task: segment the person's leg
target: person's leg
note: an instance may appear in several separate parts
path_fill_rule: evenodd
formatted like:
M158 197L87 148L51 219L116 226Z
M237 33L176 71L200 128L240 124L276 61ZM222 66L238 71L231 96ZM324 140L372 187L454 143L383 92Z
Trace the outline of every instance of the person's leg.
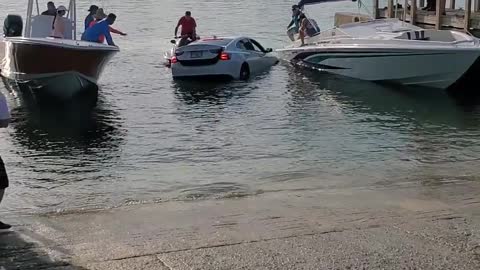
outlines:
M0 230L9 229L12 227L8 224L6 224L0 221ZM0 204L2 200L4 195L5 189L0 189Z
M185 46L188 42L188 36L183 36L185 37L182 37L179 43L179 44L178 48L179 47Z
M302 46L305 45L304 41L305 35L305 31L300 30L299 35L300 41L301 39L301 44Z
M0 204L2 200L5 192L5 190L8 186L8 178L3 161L1 157L0 158ZM9 229L11 226L7 224L5 224L0 221L0 230L7 229Z

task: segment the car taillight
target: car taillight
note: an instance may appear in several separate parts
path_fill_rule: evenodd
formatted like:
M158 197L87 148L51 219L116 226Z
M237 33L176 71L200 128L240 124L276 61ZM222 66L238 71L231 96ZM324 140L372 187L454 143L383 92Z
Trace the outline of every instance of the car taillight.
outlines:
M173 64L178 62L177 58L178 57L174 56L172 57L171 58L171 63Z
M220 55L220 60L227 61L225 60L230 60L230 55L228 53L222 52Z

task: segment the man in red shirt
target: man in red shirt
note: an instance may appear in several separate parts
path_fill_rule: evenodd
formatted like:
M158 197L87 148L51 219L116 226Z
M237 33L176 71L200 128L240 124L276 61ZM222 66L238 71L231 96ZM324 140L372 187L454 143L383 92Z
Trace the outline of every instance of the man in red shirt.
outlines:
M175 37L177 37L178 29L180 26L182 27L181 32L181 40L179 46L183 46L187 44L187 41L189 37L192 41L196 40L196 27L197 27L195 19L191 16L191 12L190 11L186 11L185 16L181 17L175 29Z

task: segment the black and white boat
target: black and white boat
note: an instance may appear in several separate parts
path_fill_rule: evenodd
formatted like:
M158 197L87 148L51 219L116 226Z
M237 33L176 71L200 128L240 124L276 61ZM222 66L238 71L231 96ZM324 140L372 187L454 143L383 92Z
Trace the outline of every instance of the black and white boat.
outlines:
M290 46L277 50L280 58L294 64L334 74L363 80L442 89L452 89L467 82L477 82L480 69L480 44L479 39L467 33L450 30L444 30L424 29L394 18L390 19L372 19L367 21L345 24L335 28L323 31L312 37L307 37L303 47L298 39ZM331 1L329 0L309 0L307 4L314 4Z

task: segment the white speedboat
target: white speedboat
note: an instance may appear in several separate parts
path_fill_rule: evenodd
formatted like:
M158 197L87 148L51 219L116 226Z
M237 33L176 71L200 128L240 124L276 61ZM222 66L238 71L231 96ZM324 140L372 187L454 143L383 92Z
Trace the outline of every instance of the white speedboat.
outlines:
M368 81L427 87L442 89L454 88L469 82L477 82L480 69L480 44L478 39L468 34L460 31L424 29L393 18L391 19L381 19L345 24L335 28L323 31L312 37L306 37L304 47L299 40L287 47L276 51L281 59L299 65L330 73Z
M113 56L119 51L118 47L102 44L77 40L76 9L76 0L70 0L68 13L65 19L66 27L63 38L50 38L54 16L40 15L39 0L27 0L27 17L25 21L25 29L23 29L23 19L17 15L9 15L5 21L4 30L4 36L0 38L0 73L4 80L16 84L28 85L30 89L34 89L37 94L50 96L64 100L68 100L86 91L97 87L97 82L104 68ZM37 10L37 15L33 15L35 5Z

